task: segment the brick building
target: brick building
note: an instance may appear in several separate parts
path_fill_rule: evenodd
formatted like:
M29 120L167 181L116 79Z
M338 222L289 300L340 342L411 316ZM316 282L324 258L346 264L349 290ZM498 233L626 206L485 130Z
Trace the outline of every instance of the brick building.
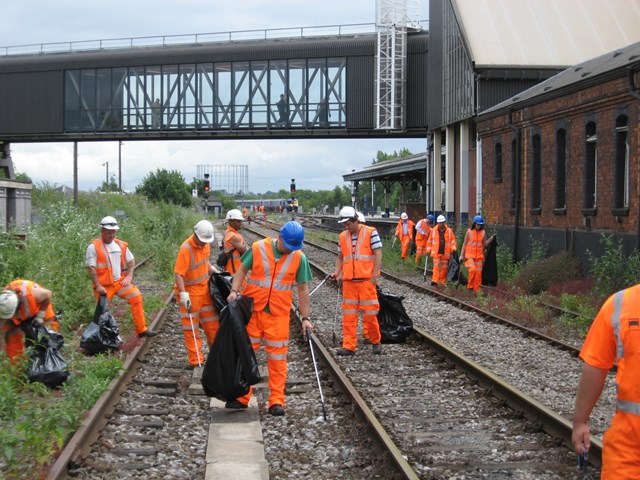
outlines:
M525 235L549 238L552 251L573 250L579 254L588 248L592 251L596 236L608 232L623 240L628 252L639 247L640 187L640 41L569 68L545 81L481 113L477 118L477 134L482 146L483 194L482 212L511 241L516 252L527 249Z

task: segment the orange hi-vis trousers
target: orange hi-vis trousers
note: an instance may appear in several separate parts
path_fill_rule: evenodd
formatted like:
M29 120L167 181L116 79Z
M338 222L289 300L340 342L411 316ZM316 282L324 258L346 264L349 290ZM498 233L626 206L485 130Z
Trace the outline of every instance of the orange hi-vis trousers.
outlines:
M191 316L185 307L180 304L180 314L183 332L183 336L187 352L189 364L195 366L199 364L204 365L205 361L202 351L202 341L198 329L201 326L205 333L209 349L212 345L220 325L220 321L218 313L215 308L211 297L208 293L201 295L190 295L191 305Z
M433 257L432 282L442 284L446 284L446 279L448 266L450 257L445 255L438 254Z
M276 404L285 406L285 390L287 375L287 358L289 341L290 315L278 316L262 311L254 311L246 328L254 350L257 350L264 341L267 356L268 376L268 385L270 392L268 403L269 407ZM249 393L236 399L247 406L252 395L252 386Z
M24 352L24 335L22 329L12 321L8 320L3 326L2 331L4 337L7 356L13 364L17 363ZM45 316L44 327L57 331L59 327L59 323L55 319L55 315L53 305L50 303L45 312Z
M377 294L375 287L369 280L359 281L353 281L345 280L343 283L343 300L342 304L343 318L343 338L342 347L352 351L356 351L357 343L357 331L358 311L363 311L363 330L372 344L379 344L381 337L377 316L379 306Z
M640 416L618 410L615 414L609 427L604 434L603 440L601 480L617 480L636 479L640 478L640 456L638 449L640 442Z
M469 279L467 284L467 288L476 292L480 291L482 280L482 274L484 257L479 258L470 258L466 259L464 264L468 269L469 275Z
M129 304L133 318L134 332L136 335L147 330L143 301L143 299L139 289L131 283L125 287L121 286L120 279L112 285L104 287L107 293L107 299L111 300L113 296L117 296L125 301ZM100 295L94 290L96 301L99 300Z

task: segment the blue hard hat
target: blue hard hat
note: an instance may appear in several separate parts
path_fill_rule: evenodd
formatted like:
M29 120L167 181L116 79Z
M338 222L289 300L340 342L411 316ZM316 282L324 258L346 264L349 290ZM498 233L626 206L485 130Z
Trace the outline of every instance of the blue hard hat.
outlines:
M295 221L290 221L283 225L280 230L280 235L284 244L286 248L293 251L301 249L303 247L304 231L303 227L299 223Z
M481 215L477 215L473 218L473 222L480 225L484 225L484 220L482 216Z
M430 214L428 214L427 217L432 224L435 223L435 219L434 215Z

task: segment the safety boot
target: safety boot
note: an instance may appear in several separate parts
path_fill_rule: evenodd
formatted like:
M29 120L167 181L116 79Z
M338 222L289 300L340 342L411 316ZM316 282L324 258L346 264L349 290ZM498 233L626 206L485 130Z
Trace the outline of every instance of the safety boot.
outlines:
M381 342L377 344L373 344L372 347L372 353L375 354L381 354L382 350Z
M355 355L355 352L351 350L344 348L339 348L336 353L340 356L351 356Z
M283 416L285 415L285 411L282 405L278 404L275 404L268 408L268 413L273 416Z

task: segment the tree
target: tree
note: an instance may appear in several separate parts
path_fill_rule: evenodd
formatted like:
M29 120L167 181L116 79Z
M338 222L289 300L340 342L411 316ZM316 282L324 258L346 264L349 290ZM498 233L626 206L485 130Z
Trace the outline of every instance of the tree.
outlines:
M174 171L168 171L164 169L159 169L154 173L150 173L145 177L140 185L136 187L136 193L144 195L150 200L158 202L163 202L188 207L192 206L191 189L180 172Z

